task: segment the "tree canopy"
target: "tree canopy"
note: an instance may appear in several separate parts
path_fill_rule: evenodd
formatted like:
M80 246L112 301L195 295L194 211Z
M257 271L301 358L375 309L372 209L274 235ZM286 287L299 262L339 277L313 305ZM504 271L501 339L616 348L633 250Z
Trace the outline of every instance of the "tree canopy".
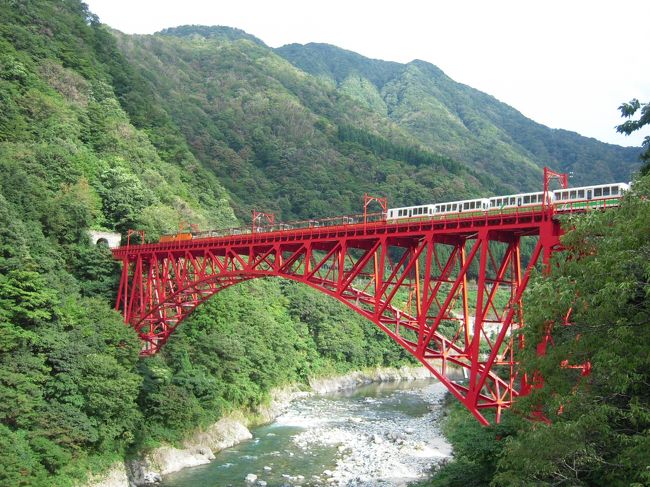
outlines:
M647 125L650 124L650 103L642 103L636 98L627 103L623 103L619 108L622 117L629 118L622 124L617 126L617 132L629 135ZM646 136L643 141L642 146L644 150L640 156L641 160L645 163L641 170L641 174L647 174L650 170L650 136ZM635 120L630 119L639 111L639 118Z

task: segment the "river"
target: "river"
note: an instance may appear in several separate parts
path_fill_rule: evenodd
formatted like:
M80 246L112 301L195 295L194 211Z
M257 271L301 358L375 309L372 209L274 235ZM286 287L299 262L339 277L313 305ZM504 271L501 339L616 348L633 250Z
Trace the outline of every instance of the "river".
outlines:
M164 487L280 486L392 486L403 486L426 477L432 466L451 454L451 447L440 434L439 420L443 411L444 386L429 379L406 382L371 384L350 391L311 396L294 401L286 412L277 418L275 422L252 430L253 438L219 453L214 461L206 465L190 468L164 477Z

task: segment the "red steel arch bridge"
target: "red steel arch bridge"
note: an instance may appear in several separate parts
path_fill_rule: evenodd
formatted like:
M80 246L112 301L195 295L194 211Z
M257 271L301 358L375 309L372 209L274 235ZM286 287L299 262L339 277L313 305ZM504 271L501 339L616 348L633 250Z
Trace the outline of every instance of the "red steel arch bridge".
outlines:
M355 218L345 217L290 226L275 223L269 215L254 213L253 226L246 231L239 229L212 235L181 234L157 243L135 245L131 243L113 250L114 257L124 263L116 307L123 313L125 322L134 328L144 342L142 355L155 355L189 314L206 300L228 287L254 278L279 277L298 281L331 296L371 321L430 370L484 425L490 422L484 411L493 409L497 423L503 410L532 387L517 369L517 352L523 345L515 332L524 325L522 296L534 268L548 262L552 253L560 249L561 226L557 218L558 210L551 204L508 212L487 212L478 216L457 215L443 219L416 219L387 223L384 212ZM527 259L522 258L521 245L527 238L533 250Z

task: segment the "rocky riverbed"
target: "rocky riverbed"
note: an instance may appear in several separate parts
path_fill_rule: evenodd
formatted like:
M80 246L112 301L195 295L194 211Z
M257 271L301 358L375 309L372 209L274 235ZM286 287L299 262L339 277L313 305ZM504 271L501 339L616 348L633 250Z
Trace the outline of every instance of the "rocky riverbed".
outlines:
M181 448L163 446L138 459L117 465L108 473L88 483L88 487L118 487L154 485L165 479L164 485L177 485L170 473L199 465L209 469L213 466L234 470L230 461L220 462L219 454L234 458L240 453L238 443L245 449L260 443L267 444L265 453L274 458L294 458L298 465L311 465L309 475L283 473L269 465L260 465L257 473L251 471L232 477L232 482L223 483L202 481L179 485L297 485L402 485L402 479L420 478L433 463L449 454L449 447L440 436L436 425L441 409L439 404L444 394L443 387L428 380L427 387L402 387L395 384L412 384L431 375L424 369L404 367L399 369L377 369L336 377L315 379L310 382L312 392L305 392L294 386L274 391L271 403L257 411L257 423L268 423L277 418L274 424L256 429L256 437L249 431L251 418L236 413L219 421L210 428L187 439ZM417 414L408 413L410 406L396 406L407 411L394 414L383 411L393 401L419 404ZM292 452L274 448L274 437L286 429ZM394 399L378 400L375 391L364 395L362 386L370 382L377 391L383 390ZM411 390L392 394L389 388ZM255 463L244 457L243 467ZM272 429L265 438L264 428ZM355 399L350 401L339 400L346 397Z
M431 381L415 381L408 383L386 383L364 386L348 391L308 397L294 401L286 412L279 416L273 424L254 429L252 439L218 454L215 461L209 465L188 469L164 478L163 485L167 487L188 487L192 485L273 486L401 486L427 477L433 466L451 455L451 448L441 435L438 425L443 409L444 386Z

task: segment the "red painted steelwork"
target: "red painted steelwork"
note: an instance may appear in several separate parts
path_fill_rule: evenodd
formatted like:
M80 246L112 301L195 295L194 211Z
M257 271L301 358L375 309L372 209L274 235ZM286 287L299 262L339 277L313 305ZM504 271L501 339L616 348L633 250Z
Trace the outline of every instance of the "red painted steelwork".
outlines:
M503 409L510 406L515 398L531 386L517 373L515 353L522 346L515 333L523 324L522 295L534 267L541 258L547 260L559 246L560 226L549 209L465 218L388 223L384 221L244 234L121 247L113 250L114 257L123 261L123 269L116 308L122 311L126 322L137 331L145 344L143 355L155 354L179 324L200 304L222 290L246 280L263 277L282 277L303 283L336 298L375 324L422 363L485 425L490 421L484 410L493 410L498 423ZM521 262L520 241L528 236L537 240L529 262Z

